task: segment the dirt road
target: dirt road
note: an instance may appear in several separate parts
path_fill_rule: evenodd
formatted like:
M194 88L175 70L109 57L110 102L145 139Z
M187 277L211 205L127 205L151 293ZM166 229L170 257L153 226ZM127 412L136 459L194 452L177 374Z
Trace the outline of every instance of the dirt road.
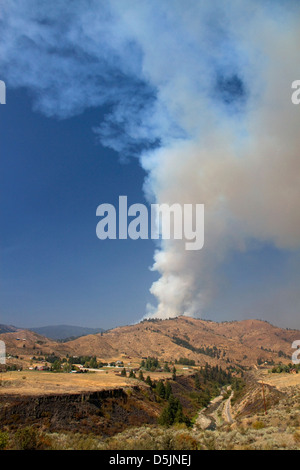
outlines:
M233 396L233 391L230 396L226 401L224 407L224 417L227 422L231 424L234 422L234 421L231 414L231 400Z

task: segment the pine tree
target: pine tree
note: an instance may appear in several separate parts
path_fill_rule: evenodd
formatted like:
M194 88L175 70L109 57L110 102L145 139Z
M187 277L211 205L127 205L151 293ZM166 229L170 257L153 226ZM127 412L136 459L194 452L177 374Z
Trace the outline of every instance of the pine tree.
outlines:
M198 373L195 377L195 387L198 389L200 389L200 383L199 376Z
M145 382L147 384L152 388L153 386L153 384L149 375L148 375Z
M158 423L161 425L165 426L169 426L173 424L173 419L170 413L170 411L169 407L165 407L162 412L158 420Z
M172 388L169 381L167 381L165 388L165 398L168 399L169 399L169 398L172 393Z
M174 419L174 423L181 423L185 422L185 416L184 416L181 404L179 402L178 406Z
M156 389L158 394L161 398L165 398L165 387L163 382L161 381L160 380L157 384Z
M145 380L143 374L142 370L140 370L139 373L139 380L144 381Z

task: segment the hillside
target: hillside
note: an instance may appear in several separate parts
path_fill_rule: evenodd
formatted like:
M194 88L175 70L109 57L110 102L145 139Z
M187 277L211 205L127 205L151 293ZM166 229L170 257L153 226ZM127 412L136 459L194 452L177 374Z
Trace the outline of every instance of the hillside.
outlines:
M42 354L50 354L52 353L60 355L65 355L70 350L67 348L65 348L63 343L58 343L45 337L31 331L27 330L19 330L17 331L0 334L0 340L4 341L6 346L6 350L8 354L15 356L20 356L24 357Z
M300 338L300 331L281 329L261 320L249 320L234 322L217 323L198 319L183 317L173 319L153 321L144 321L138 324L116 328L102 334L86 336L66 343L68 347L79 354L95 354L104 359L122 355L134 357L157 356L168 361L184 357L195 360L198 364L211 363L233 363L250 366L257 363L257 360L267 361L290 360L291 356L291 345L294 340Z
M138 324L116 328L106 332L84 336L64 343L60 343L28 330L21 330L14 332L0 334L0 339L4 341L8 352L14 355L30 356L53 353L59 356L74 355L95 355L100 359L106 361L125 358L133 358L138 359L149 356L155 356L167 361L173 361L182 357L194 360L197 365L203 365L207 362L211 364L253 366L264 361L285 362L291 362L291 345L294 340L300 339L300 331L281 329L261 320L249 320L219 323L182 316L177 318L166 320L144 321Z

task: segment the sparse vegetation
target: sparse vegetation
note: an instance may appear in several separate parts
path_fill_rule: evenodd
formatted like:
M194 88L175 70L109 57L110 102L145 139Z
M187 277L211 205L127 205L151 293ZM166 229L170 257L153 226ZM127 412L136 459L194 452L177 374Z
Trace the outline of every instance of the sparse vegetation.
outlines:
M300 369L300 364L294 364L291 363L287 364L279 364L274 366L269 372L278 374L283 373L299 373Z
M176 336L172 336L172 341L176 344L192 351L198 354L203 354L214 358L218 358L219 359L221 357L222 351L217 348L216 346L210 347L196 347L186 340Z
M123 334L114 335L114 330L104 334L109 350L119 352L101 356L94 346L86 343L84 337L63 350L61 343L55 350L47 341L26 337L26 349L22 347L23 335L18 337L9 354L8 372L2 374L1 392L7 401L0 411L1 416L0 449L115 449L119 450L146 449L156 450L233 449L300 449L300 366L287 363L289 340L288 331L276 330L266 348L260 342L270 329L266 323L255 324L250 339L247 329L251 328L236 322L220 324L199 320L199 331L205 332L203 336L193 334L198 320L179 319L145 321L134 327L124 327L129 336L128 342L118 343ZM53 372L67 372L106 367L104 371L90 372L86 374L66 374L41 371L47 361ZM149 348L138 342L144 335L154 336L157 349L153 350L153 341L149 341ZM212 424L202 428L196 419L201 415L210 419ZM238 342L231 348L233 338L242 338L243 347L239 350ZM261 383L263 381L268 414L265 414ZM230 423L226 416L231 398L230 408L234 423ZM259 331L265 327L264 335Z
M23 428L19 428L15 433L13 437L13 448L19 450L44 450L51 447L50 441L38 430L30 426Z
M4 450L7 447L9 439L9 436L7 432L4 432L0 431L0 450Z
M190 359L182 357L180 358L178 359L180 360L175 359L175 364L187 365L194 366L195 366L195 360Z

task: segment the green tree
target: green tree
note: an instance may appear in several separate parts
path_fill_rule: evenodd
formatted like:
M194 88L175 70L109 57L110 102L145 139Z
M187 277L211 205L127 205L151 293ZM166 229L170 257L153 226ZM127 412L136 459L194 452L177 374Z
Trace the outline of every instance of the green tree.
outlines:
M51 368L52 371L57 372L61 371L61 361L59 360L55 360L52 365Z
M165 398L165 387L163 382L161 381L160 381L157 383L156 390L158 394L161 398Z
M92 357L89 363L89 367L92 368L98 368L98 364L95 356L93 357Z
M195 379L195 387L198 389L200 389L200 381L199 376L200 375L196 374Z
M165 388L165 399L166 397L167 401L172 393L172 389L171 385L169 381L167 381Z
M149 375L148 375L145 382L147 384L152 388L153 386L152 380L151 379Z
M63 367L63 371L68 373L71 372L72 368L72 365L67 362L65 363L64 363Z
M174 423L184 423L186 419L185 418L184 414L183 413L182 406L179 402L177 409L174 419Z
M144 367L145 367L146 370L151 371L155 371L158 367L159 369L160 365L158 359L159 358L153 357L149 357L146 359L146 363L144 360L141 362L141 366Z
M138 376L139 380L144 381L145 380L143 374L142 370L140 370L139 373L139 378Z
M185 423L189 426L189 420L183 413L182 406L178 398L176 398L171 394L168 401L168 405L164 408L159 418L158 423L162 425L170 426L177 423Z
M173 418L170 412L170 410L169 406L168 406L164 408L158 420L158 424L159 424L163 426L171 426L173 423Z

